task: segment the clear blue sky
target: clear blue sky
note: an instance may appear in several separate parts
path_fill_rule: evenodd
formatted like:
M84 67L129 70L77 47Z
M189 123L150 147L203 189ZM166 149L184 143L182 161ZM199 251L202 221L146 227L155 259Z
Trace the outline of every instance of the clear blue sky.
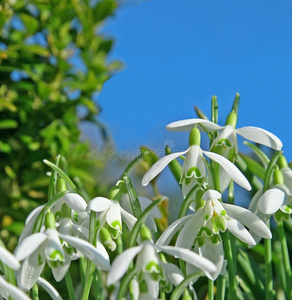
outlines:
M107 82L99 98L100 103L104 110L100 116L101 120L108 125L119 150L138 149L141 144L156 147L163 147L166 139L173 139L177 150L186 148L187 137L183 134L166 132L165 125L172 121L195 117L193 106L198 106L210 117L211 95L218 95L220 119L222 124L231 107L236 91L241 94L238 127L250 125L261 127L274 133L282 140L288 161L292 161L292 143L291 139L292 119L291 113L292 89L292 1L284 0L280 1L246 0L227 1L209 0L202 1L192 0L149 0L136 5L128 5L120 9L103 30L109 35L115 38L116 43L112 56L125 62L126 68Z

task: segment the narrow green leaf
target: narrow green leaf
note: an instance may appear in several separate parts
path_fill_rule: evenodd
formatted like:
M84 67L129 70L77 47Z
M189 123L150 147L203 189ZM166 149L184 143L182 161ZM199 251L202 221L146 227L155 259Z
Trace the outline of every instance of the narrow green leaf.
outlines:
M245 162L249 171L250 171L257 176L263 180L264 180L266 171L265 170L261 165L248 156L244 154L240 153L240 156Z
M260 149L257 146L246 141L244 141L244 144L250 147L260 160L262 163L265 169L266 168L267 168L269 161L270 161L266 154Z
M133 213L136 218L140 218L139 217L141 214L141 208L138 197L128 176L123 176L123 180L125 183L126 189L129 196L130 201Z
M233 104L232 110L238 115L239 104L240 100L240 95L241 94L237 93L236 94Z

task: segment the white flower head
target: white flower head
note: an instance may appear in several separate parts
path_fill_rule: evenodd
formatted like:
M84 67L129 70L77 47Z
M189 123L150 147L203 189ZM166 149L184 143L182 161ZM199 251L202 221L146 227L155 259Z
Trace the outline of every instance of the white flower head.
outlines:
M112 234L115 240L118 236L118 235L122 233L122 219L130 230L132 229L136 221L136 218L126 211L120 206L119 202L115 200L111 200L103 197L96 197L89 202L87 206L87 211L94 211L98 213L98 218L102 227L106 224L112 229Z
M221 195L218 191L212 190L207 190L202 197L205 202L204 206L200 208L194 213L177 220L167 228L157 241L157 245L164 245L168 244L176 232L181 229L176 242L176 246L188 249L192 249L194 245L198 248L197 252L202 254L207 251L206 247L210 247L210 243L213 243L212 250L216 255L212 258L209 254L208 258L218 267L213 273L207 272L206 275L210 278L214 278L220 274L224 259L222 242L219 233L228 230L239 239L249 245L255 245L256 243L254 239L245 226L252 230L262 237L267 238L271 238L271 232L264 222L258 216L246 209L238 206L224 203L220 201ZM219 252L222 257L219 261L217 255Z
M166 246L154 244L151 240L142 238L144 235L141 230L140 234L142 241L140 245L126 250L115 259L108 274L107 284L110 285L119 281L126 272L136 256L137 258L134 267L136 271L137 280L140 281L145 280L148 287L148 291L157 291L151 296L156 297L158 296L158 282L162 280L164 283L167 278L172 280L176 283L180 283L180 275L175 270L171 271L165 263L163 263L158 255L159 252L162 251L172 256L177 257L189 263L194 265L200 269L205 271L214 272L216 267L208 260L189 250L178 247ZM146 226L143 226L143 230L149 231ZM149 238L150 233L147 233L148 237ZM164 270L164 267L169 269Z
M204 155L217 163L223 168L227 175L230 180L230 178L245 189L250 190L251 187L248 181L242 173L238 169L234 164L224 157L216 153L202 150L200 147L200 131L195 127L191 129L190 136L189 148L185 151L171 154L164 157L157 161L147 172L142 179L142 185L145 186L154 178L173 160L177 158L182 155L187 154L184 163L181 178L181 182L185 182L187 185L191 180L193 178L197 179L194 184L198 182L204 184L203 179L206 173L205 167L206 161L205 163Z

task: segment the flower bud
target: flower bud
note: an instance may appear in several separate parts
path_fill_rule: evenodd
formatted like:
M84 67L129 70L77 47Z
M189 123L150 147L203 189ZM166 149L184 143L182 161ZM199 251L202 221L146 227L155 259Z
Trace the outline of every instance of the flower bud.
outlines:
M273 177L273 181L274 185L283 185L284 183L284 177L283 173L280 169L276 169L274 172Z
M149 240L153 239L152 238L152 236L150 230L144 225L142 225L140 229L140 236L142 241Z
M102 227L101 227L99 231L99 235L100 241L104 246L112 251L114 251L116 248L116 243L113 241L110 233L106 228Z
M71 216L71 208L69 207L64 203L61 208L61 218L69 218L70 220Z
M60 177L61 178L58 178L56 186L56 189L57 193L62 192L67 190L67 186L65 181L64 179Z
M277 162L280 169L284 168L289 167L286 159L284 155L281 155L278 160L278 162Z
M122 193L121 189L119 185L120 181L113 187L112 188L109 193L109 199L119 201L122 195Z
M48 212L45 216L45 225L46 229L50 228L55 229L55 217L53 213L52 212Z
M190 131L189 140L189 146L197 145L200 146L201 139L201 135L199 129L195 127Z
M227 117L225 125L230 125L235 128L237 123L237 114L232 110L230 114Z

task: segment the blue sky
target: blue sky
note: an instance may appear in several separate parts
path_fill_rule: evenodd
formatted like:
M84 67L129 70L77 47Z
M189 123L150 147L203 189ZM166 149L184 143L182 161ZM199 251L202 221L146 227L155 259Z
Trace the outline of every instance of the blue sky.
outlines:
M174 140L174 150L186 149L187 143L187 134L166 132L165 125L173 121L196 117L192 106L196 105L210 117L211 96L217 95L219 107L219 123L223 124L226 116L230 110L236 92L241 94L238 127L250 125L261 127L274 133L283 141L285 154L290 162L292 159L291 127L292 63L292 1L254 1L244 0L228 1L208 0L204 1L188 0L152 0L133 5L127 5L118 10L116 15L108 22L103 30L106 34L115 38L116 43L112 56L125 62L126 68L108 81L99 97L99 101L103 109L100 118L109 128L119 150L138 149L140 145L163 148L166 140Z

